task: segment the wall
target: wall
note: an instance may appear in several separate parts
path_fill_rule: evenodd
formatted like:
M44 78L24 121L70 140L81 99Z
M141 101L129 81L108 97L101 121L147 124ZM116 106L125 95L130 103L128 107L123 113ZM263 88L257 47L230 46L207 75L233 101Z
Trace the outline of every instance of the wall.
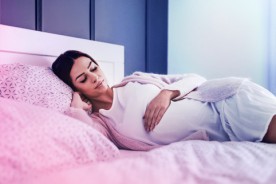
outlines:
M269 85L269 89L276 95L276 51L275 53L276 49L276 2L275 0L271 0L270 3L270 9L269 14L270 12L269 27L269 64L268 68L269 72L269 76L268 81Z
M36 12L35 5L35 0L24 0L20 1L16 0L0 0L0 5L1 3L0 10L1 17L0 23L5 24L12 25L18 27L22 27L31 29L35 29L36 28L35 21Z
M228 76L238 76L249 77L254 81L268 88L268 52L269 12L269 0L184 0L169 1L169 30L168 49L168 73L178 73L195 72L209 78Z
M47 32L72 36L86 39L90 39L90 0L83 0L79 1L73 0L42 0L41 3L41 30Z
M125 74L127 75L137 70L160 73L167 73L167 20L168 0L115 0L47 0L0 0L0 23L20 27L70 36L124 45L125 47Z
M146 37L145 39L146 31L146 0L133 0L129 1L123 0L96 0L95 3L95 40L114 43L121 44L125 46L125 61L130 61L125 64L126 69L126 74L136 70L145 71L146 67Z
M151 62L147 62L147 72L162 73L167 74L167 70L168 40L168 1L166 0L147 0L147 40L146 44L147 48L147 58L146 60Z

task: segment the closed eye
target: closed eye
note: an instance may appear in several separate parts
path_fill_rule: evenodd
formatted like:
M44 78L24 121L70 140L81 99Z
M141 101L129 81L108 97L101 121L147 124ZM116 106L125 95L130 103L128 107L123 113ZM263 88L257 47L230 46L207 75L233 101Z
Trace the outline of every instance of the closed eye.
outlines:
M97 70L97 66L93 67L95 68L90 68L90 72L93 72Z
M84 83L87 79L86 75L83 80L79 81L82 83Z

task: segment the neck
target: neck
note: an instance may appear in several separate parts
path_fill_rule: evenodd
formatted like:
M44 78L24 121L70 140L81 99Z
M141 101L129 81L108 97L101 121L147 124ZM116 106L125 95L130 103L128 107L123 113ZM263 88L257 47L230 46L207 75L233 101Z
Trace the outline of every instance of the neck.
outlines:
M111 108L113 100L113 91L110 87L106 92L107 93L102 94L102 95L95 99L95 98L91 100L92 104L93 112L99 112L100 109L104 109L107 110Z

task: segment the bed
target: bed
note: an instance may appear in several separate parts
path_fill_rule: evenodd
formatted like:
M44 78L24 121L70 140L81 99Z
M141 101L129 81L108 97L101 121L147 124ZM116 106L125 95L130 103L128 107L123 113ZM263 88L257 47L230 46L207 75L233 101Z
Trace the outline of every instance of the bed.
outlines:
M104 70L111 85L120 81L124 75L124 47L119 45L93 41L2 25L0 25L0 184L14 183L27 184L57 184L61 183L66 184L111 183L115 184L132 183L157 183L161 184L174 183L217 183L221 184L234 183L274 183L276 179L276 145L272 144L244 142L224 142L193 140L178 142L148 151L141 151L119 150L115 145L89 125L63 114L69 106L72 96L72 91L54 76L49 66L59 54L67 50L80 50L92 55Z

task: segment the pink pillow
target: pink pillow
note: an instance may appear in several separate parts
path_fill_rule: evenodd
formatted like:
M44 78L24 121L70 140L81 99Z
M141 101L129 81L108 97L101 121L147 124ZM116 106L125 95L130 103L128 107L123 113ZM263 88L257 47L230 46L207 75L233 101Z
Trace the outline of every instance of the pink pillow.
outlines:
M0 179L0 183L10 183L16 180L20 180L21 176L24 176L38 172L47 172L60 169L93 162L98 161L110 160L118 155L119 151L113 143L100 133L87 124L55 111L41 107L0 97Z
M69 107L71 102L72 96L72 90L55 75L50 68L46 67L38 66L26 65L18 63L13 64L8 64L0 65L0 97L12 99L44 107L49 108L62 112L66 111Z

